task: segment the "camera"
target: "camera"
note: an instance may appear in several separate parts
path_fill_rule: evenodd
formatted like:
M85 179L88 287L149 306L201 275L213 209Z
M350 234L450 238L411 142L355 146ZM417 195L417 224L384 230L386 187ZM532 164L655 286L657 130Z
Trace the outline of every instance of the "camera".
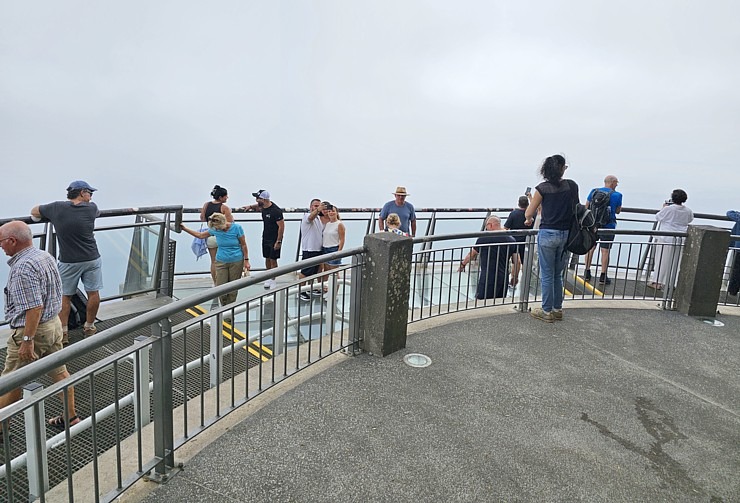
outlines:
M665 205L672 205L674 204L672 200L673 199L667 199L669 200L665 200Z

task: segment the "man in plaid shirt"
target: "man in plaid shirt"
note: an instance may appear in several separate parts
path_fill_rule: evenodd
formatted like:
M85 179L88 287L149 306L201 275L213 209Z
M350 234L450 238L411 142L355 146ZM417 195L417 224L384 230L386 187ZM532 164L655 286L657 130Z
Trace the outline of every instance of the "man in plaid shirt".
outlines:
M19 221L12 221L0 227L0 245L5 253L12 258L8 262L10 269L5 294L5 315L13 332L8 338L5 366L2 375L9 373L47 355L61 350L63 333L59 315L62 303L61 279L54 258L46 252L33 247L32 233L27 224ZM48 425L64 429L66 421L71 426L81 421L75 413L74 390L71 386L68 391L67 410L68 422L63 414L50 419ZM0 397L0 409L20 399L22 390L16 389ZM70 376L65 365L61 365L47 373L55 383Z

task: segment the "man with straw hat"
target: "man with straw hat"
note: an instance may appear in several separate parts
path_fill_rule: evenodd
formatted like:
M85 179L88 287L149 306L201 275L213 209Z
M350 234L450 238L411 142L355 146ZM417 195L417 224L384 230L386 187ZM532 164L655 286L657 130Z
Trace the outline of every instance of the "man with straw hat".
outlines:
M406 201L408 194L405 187L399 185L393 194L395 199L384 204L378 220L379 230L382 231L385 229L385 221L389 214L394 213L399 216L401 223L400 227L401 231L408 233L413 238L416 233L416 218L414 208L412 204Z

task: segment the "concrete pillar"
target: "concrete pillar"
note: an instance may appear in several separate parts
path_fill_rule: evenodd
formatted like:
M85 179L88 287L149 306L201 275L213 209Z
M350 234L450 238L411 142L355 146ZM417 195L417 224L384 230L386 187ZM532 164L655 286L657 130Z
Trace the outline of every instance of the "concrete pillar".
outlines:
M714 317L716 313L724 269L730 238L730 232L726 229L703 225L699 226L688 226L687 238L682 255L681 267L675 292L676 306L678 312L691 316Z
M366 249L365 264L362 274L360 322L360 335L362 339L362 349L379 356L386 356L406 346L410 288L411 259L413 247L412 239L391 233L383 232L365 236L364 243Z

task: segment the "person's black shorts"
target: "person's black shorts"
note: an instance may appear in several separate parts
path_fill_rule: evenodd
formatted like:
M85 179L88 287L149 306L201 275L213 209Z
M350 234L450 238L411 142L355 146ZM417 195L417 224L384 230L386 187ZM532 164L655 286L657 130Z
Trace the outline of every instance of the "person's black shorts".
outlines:
M606 232L597 233L597 237L601 242L599 247L606 249L610 249L612 245L615 238L615 234Z
M280 258L281 249L274 249L275 242L270 242L262 241L262 250L263 258L276 260Z
M310 267L305 268L300 271L303 276L307 277L318 273L319 271L320 264ZM302 251L302 259L304 260L316 257L322 255L322 251Z

